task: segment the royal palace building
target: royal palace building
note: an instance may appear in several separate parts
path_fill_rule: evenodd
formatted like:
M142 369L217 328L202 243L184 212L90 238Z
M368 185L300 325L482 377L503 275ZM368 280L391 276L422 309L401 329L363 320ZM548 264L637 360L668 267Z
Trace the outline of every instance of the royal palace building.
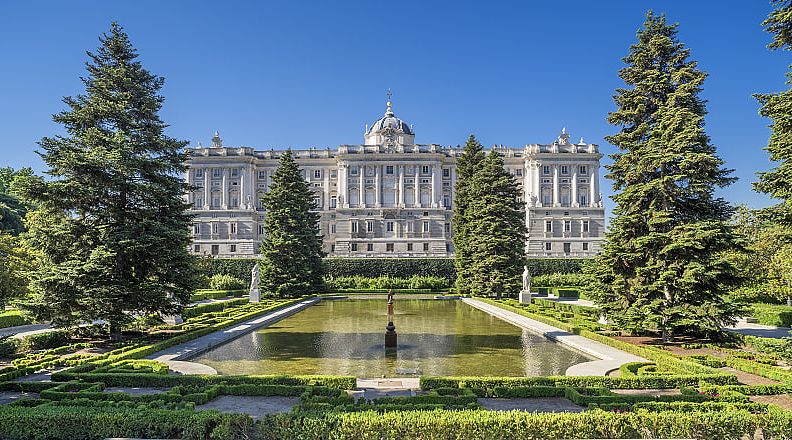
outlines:
M455 163L462 149L432 144L416 144L412 127L394 115L389 101L384 115L365 130L364 143L360 145L342 145L337 148L293 150L293 154L315 195L325 252L330 256L357 257L444 257L453 255L451 218L454 204L454 188L457 177ZM598 181L601 155L596 144L571 142L565 129L556 140L548 144L529 144L519 148L497 146L490 149L503 155L506 167L521 186L529 234L525 246L529 257L591 257L599 251L604 231L604 215ZM265 233L261 196L267 191L282 150L259 150L249 147L227 147L216 131L210 147L191 148L186 177L193 190L187 195L194 216L193 233L193 253L201 255L239 257L256 255Z

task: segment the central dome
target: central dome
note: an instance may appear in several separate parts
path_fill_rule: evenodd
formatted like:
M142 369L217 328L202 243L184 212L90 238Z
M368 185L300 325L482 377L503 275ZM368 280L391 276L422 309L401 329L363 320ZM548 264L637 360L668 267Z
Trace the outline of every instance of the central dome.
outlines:
M392 110L390 100L387 104L387 109L383 117L372 124L366 134L370 134L382 131L388 128L410 135L414 134L407 123L395 116Z

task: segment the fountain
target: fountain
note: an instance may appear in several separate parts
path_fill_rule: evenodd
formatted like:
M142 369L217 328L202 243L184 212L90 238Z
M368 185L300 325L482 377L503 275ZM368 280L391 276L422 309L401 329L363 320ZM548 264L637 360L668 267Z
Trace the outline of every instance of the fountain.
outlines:
M391 289L388 292L387 308L388 316L388 323L386 327L385 340L384 348L396 350L397 346L397 334L395 330L395 326L393 322L393 315L394 307L393 294Z

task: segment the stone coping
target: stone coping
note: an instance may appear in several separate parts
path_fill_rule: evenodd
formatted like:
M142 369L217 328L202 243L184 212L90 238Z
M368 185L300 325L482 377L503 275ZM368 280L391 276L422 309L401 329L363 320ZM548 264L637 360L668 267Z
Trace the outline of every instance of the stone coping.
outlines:
M604 376L626 363L633 362L643 362L647 360L607 345L535 320L490 304L471 298L465 298L461 300L467 304L519 327L534 332L598 359L596 360L573 365L566 370L565 374L569 376Z
M188 360L216 347L253 331L261 327L270 325L294 314L321 301L321 297L314 297L276 310L232 326L163 350L147 356L147 358L167 364L173 371L184 374L217 374L216 370L203 364L188 361Z

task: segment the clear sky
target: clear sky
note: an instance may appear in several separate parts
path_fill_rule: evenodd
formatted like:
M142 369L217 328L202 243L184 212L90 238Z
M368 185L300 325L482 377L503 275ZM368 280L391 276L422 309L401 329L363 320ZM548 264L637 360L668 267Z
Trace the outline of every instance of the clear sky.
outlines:
M162 1L30 1L0 1L0 161L0 166L30 166L41 172L44 166L34 151L40 138L62 132L49 116L64 109L61 97L81 93L86 50L96 49L99 35L116 19L125 27L149 71L165 77L163 117L172 136L206 145L217 128L228 146L246 145L260 149L326 147L362 142L364 124L374 122L385 110L385 91L392 88L395 114L415 126L416 142L461 145L472 131L486 145L499 144L519 146L529 143L550 143L565 126L573 137L600 144L603 154L615 152L602 138L618 130L606 123L606 114L615 108L611 97L621 82L616 75L647 9L666 13L670 21L680 23L680 38L692 51L692 55L710 75L703 88L708 104L707 130L719 152L740 181L720 193L732 201L760 208L770 201L750 189L756 173L770 166L764 147L769 134L768 121L759 117L753 93L783 90L789 54L765 49L770 38L759 26L770 10L769 0L622 0L510 1L416 1L384 2L366 1L192 2ZM602 184L606 198L611 193L608 181Z

